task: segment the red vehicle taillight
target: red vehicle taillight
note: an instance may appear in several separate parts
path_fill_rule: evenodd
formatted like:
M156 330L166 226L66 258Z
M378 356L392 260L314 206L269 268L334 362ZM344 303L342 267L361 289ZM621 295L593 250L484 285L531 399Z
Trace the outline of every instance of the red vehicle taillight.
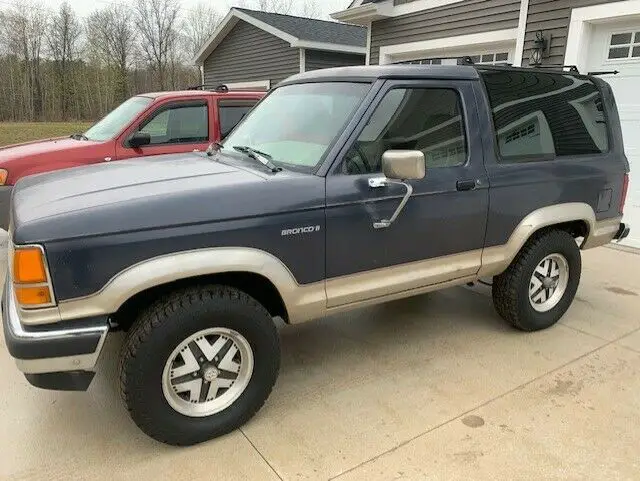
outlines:
M623 214L625 204L626 200L629 182L629 174L625 173L623 182L622 193L619 209L620 214Z

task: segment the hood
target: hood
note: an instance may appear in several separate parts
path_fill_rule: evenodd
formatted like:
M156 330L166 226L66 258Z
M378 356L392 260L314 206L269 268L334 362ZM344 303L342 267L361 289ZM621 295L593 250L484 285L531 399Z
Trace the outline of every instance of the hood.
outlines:
M35 242L109 233L173 227L258 215L270 211L278 212L282 207L282 180L293 177L316 177L283 172L272 174L261 168L244 167L235 160L233 164L224 162L225 158L208 157L204 154L187 153L142 158L69 169L26 177L17 183L13 193L12 224L15 243Z
M0 167L3 162L25 158L32 158L44 154L50 154L63 151L67 152L71 151L80 150L101 143L92 141L75 140L68 137L57 138L11 145L0 148Z

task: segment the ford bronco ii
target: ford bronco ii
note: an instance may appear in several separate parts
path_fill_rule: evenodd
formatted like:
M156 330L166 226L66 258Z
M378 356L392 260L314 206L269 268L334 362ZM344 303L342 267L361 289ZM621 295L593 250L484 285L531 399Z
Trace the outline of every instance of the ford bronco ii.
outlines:
M297 75L280 84L220 143L205 152L138 159L37 175L20 180L15 189L10 228L9 265L2 305L6 346L31 384L46 389L87 390L107 335L117 329L128 331L119 362L120 391L133 420L147 434L167 444L190 445L221 435L241 426L261 408L276 381L281 355L274 317L295 324L338 312L493 277L493 301L498 314L518 329L530 332L550 327L561 318L574 299L581 277L581 252L627 236L629 229L622 221L629 167L624 153L619 118L611 88L600 79L569 71L476 66L388 66L329 69Z

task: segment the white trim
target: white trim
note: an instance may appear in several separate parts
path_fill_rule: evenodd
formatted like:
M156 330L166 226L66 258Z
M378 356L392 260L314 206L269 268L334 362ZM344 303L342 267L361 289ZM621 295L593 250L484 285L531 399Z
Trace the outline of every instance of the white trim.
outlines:
M586 69L588 61L588 40L591 33L593 23L601 23L630 16L640 16L640 0L628 0L580 8L575 8L572 10L567 41L564 64L569 65L576 65L581 72Z
M365 61L365 65L370 65L371 48L372 34L372 22L369 22L368 26L367 35L366 57Z
M303 73L306 72L306 49L300 47L299 51L300 65L299 69L299 73Z
M205 78L204 65L200 65L199 67L201 79L201 85L203 85L204 87L205 82Z
M529 4L529 0L521 0L521 4L519 18L517 39L516 44L515 55L513 65L518 67L522 66L523 57L525 40L527 25L528 12Z
M258 90L269 90L271 86L271 80L264 80L262 81L239 82L233 83L226 83L225 85L231 90L249 90L253 89Z
M514 43L517 38L518 29L511 29L501 30L430 40L381 47L379 64L385 64L392 63L398 57L414 55L419 53L423 53L427 56L436 55L462 47L472 47L476 49L494 44ZM509 50L512 51L513 47Z
M308 41L296 40L289 45L295 48L301 48L335 52L359 54L364 55L366 54L366 47L357 47L353 46L329 43L321 42L314 42Z
M353 46L319 42L303 41L296 37L280 30L239 10L232 8L228 14L201 48L195 57L194 62L197 65L202 65L204 61L224 39L235 26L240 19L268 33L277 37L290 44L291 47L298 48L308 48L326 51L330 51L361 54L366 54L366 48Z
M380 3L370 3L332 13L330 15L333 19L353 24L366 25L372 21L391 17L393 14L393 0L388 0Z

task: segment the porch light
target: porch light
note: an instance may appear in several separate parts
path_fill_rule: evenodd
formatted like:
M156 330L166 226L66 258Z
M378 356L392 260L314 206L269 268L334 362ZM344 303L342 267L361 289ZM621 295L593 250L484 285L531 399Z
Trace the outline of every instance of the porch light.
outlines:
M550 34L547 39L542 30L536 32L536 37L533 43L533 47L531 51L529 62L530 66L538 66L542 65L544 57L549 55L550 49L551 37Z

